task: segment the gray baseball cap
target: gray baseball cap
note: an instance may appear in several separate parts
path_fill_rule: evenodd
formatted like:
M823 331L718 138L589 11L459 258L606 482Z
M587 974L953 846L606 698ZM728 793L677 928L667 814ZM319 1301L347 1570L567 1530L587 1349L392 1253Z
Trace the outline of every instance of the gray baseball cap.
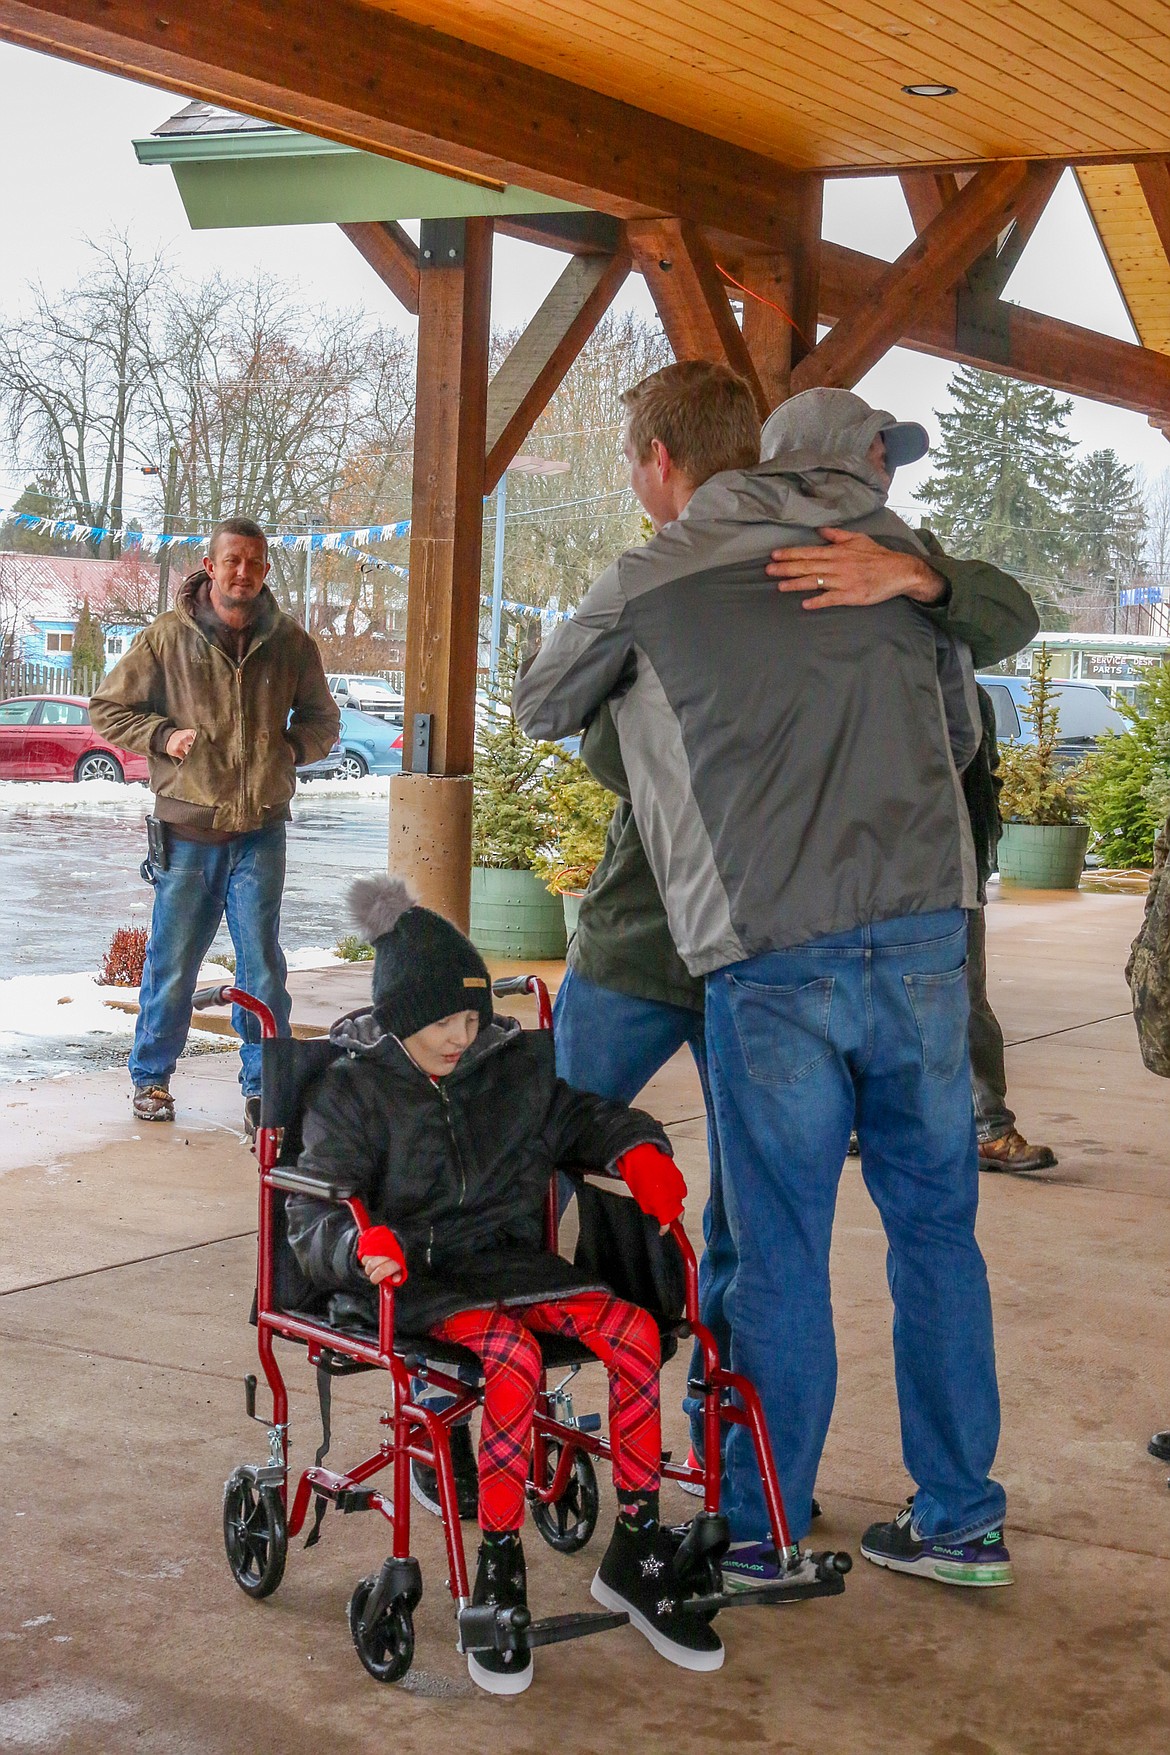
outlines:
M853 391L820 386L797 394L774 410L762 427L761 460L766 461L791 454L851 457L864 457L875 436L882 434L889 470L919 460L930 449L927 431L918 422L899 422L890 411L874 409Z

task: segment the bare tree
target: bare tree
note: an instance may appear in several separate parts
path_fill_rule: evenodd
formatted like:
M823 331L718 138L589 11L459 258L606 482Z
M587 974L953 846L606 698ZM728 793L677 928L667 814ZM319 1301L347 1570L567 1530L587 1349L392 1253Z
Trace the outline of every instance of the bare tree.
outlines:
M161 271L160 261L138 262L125 237L93 245L93 268L65 296L51 296L41 284L32 288L32 312L8 326L0 338L0 393L10 437L17 452L31 457L54 488L64 515L84 524L113 529L121 527L127 462L135 452L139 404L149 371L149 356L143 342L148 329L150 301ZM115 547L109 539L101 546L108 555Z

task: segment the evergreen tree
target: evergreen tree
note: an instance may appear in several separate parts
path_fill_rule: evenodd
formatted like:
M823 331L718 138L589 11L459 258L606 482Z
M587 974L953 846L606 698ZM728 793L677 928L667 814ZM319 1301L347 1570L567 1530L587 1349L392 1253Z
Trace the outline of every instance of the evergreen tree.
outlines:
M68 554L74 546L27 525L16 523L16 514L27 514L39 518L51 518L59 516L59 506L49 484L43 480L28 483L10 509L9 515L0 527L0 550L32 554Z
M947 384L954 407L937 413L943 438L934 455L935 469L916 496L930 511L932 527L955 553L991 560L1016 576L1030 590L1050 626L1065 625L1055 604L1054 583L1073 556L1067 521L1067 505L1072 483L1074 445L1063 429L1073 404L1053 391L963 366Z
M1116 628L1120 592L1133 584L1141 568L1146 541L1147 513L1134 467L1123 465L1113 449L1092 451L1079 462L1074 473L1069 510L1071 532L1077 548L1077 567L1083 578L1082 591L1095 598L1093 623Z
M77 671L103 676L105 669L105 650L104 633L100 623L91 612L88 598L85 598L75 626L72 653L72 668Z
M1170 752L1170 661L1164 660L1146 671L1134 708L1123 702L1117 704L1130 726L1124 733L1105 737L1087 763L1088 779L1082 794L1096 839L1096 849L1111 867L1147 867L1152 863L1154 838L1168 807L1166 762Z
M519 641L515 634L501 646L499 676L489 687L486 707L478 719L475 743L472 859L477 865L514 870L530 870L540 849L552 841L555 831L549 798L548 771L549 759L563 754L557 745L531 739L522 730L512 710L512 690L520 658Z

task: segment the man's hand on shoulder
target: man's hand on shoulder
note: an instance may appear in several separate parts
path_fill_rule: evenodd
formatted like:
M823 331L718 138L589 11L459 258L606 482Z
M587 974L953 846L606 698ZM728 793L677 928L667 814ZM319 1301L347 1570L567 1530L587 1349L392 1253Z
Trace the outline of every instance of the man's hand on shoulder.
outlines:
M944 579L922 558L886 548L863 533L827 527L820 531L826 545L774 550L766 569L768 576L778 580L780 591L812 593L801 606L805 609L870 606L902 595L927 606L942 604L949 590Z
M183 729L173 732L167 740L165 747L165 753L177 762L182 762L188 754L198 734L195 729Z

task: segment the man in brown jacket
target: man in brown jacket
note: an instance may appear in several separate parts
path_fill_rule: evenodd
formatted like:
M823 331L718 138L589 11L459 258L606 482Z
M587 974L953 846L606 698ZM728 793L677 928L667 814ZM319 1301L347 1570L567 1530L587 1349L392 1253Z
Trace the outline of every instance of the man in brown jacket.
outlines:
M169 1081L186 1040L199 967L225 915L236 953L235 982L271 1007L281 1035L289 1032L290 1004L278 931L285 870L285 831L298 765L328 754L341 723L313 639L281 610L264 581L270 567L266 534L251 519L233 518L215 528L202 568L185 581L175 605L140 635L91 700L91 723L108 739L149 758L158 828L144 872L156 889L131 1062L135 1113L141 1120L174 1120ZM232 1023L240 1038L246 1126L252 1131L258 1118L260 1079L259 1030L252 1015L235 1008Z

